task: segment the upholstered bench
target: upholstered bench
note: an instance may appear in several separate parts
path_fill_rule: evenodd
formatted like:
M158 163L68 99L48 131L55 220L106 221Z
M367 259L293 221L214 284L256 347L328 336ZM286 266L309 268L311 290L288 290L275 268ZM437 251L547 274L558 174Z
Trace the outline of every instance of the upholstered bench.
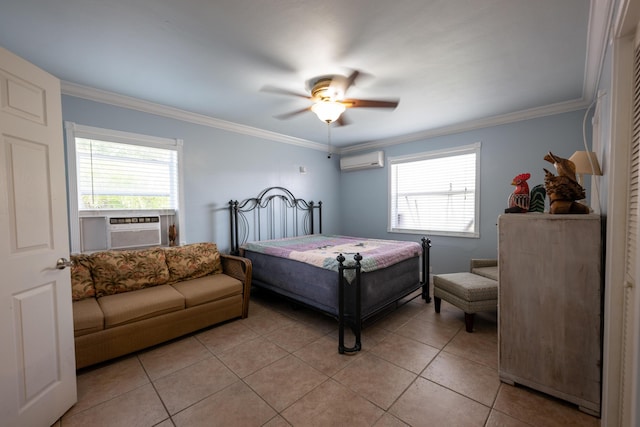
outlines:
M465 325L467 333L473 331L474 316L475 312L492 310L497 308L498 286L498 282L490 278L477 274L466 272L433 275L435 312L439 314L442 299L461 309L465 312Z

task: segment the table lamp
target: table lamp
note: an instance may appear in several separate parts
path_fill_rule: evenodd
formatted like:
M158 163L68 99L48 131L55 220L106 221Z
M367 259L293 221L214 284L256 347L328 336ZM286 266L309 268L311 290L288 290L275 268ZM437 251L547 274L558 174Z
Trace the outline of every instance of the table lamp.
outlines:
M584 187L584 174L601 176L602 174L595 152L577 151L568 159L574 163L576 169L575 171L580 185Z

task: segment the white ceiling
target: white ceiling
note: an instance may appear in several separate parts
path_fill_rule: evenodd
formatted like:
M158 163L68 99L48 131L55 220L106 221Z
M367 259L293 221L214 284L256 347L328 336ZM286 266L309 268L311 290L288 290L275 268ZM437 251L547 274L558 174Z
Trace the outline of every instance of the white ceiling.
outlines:
M349 91L347 97L371 99L401 99L397 109L350 109L345 113L350 125L331 129L332 144L344 147L414 139L439 132L516 117L583 108L591 101L597 83L603 40L606 33L608 0L303 0L0 0L0 44L63 80L67 93L90 93L85 86L213 118L213 122L270 137L327 144L327 127L309 111L285 121L273 116L309 106L308 100L260 91L267 84L307 95L305 81L323 74L348 74L355 69L363 74Z

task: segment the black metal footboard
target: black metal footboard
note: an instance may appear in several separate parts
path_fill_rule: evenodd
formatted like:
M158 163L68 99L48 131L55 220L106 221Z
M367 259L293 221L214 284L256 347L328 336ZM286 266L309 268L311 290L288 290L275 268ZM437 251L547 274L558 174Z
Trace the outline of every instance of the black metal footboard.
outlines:
M353 257L355 261L355 265L351 266L346 266L343 264L346 259L341 253L336 259L339 263L338 272L338 307L339 339L338 350L340 354L349 353L360 351L362 347L361 342L362 320L361 311L361 265L360 261L364 258L357 252ZM430 238L422 237L422 288L421 297L427 303L431 302L429 287L430 282L429 261L431 243ZM355 295L352 316L347 316L345 312L346 286L354 286ZM345 347L344 338L344 327L348 322L355 336L355 342L353 347ZM345 275L345 270L355 270L355 277L351 283L346 280Z
M336 259L339 263L339 275L338 290L339 304L338 311L339 333L339 344L338 349L340 354L356 352L361 350L361 332L362 328L361 307L361 264L362 256L358 253L354 255L355 265L347 267L342 264L346 259L341 253ZM355 345L352 347L345 347L344 342L344 328L346 319L345 312L345 287L347 282L344 276L344 270L355 270L355 278L352 283L355 287L355 304L353 317L351 326L355 336Z

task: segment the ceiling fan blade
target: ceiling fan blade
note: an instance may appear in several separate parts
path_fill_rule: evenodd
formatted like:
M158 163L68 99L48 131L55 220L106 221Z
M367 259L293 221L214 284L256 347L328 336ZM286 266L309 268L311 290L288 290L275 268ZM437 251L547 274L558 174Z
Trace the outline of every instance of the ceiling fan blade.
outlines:
M346 93L349 88L355 83L355 81L360 74L359 70L354 70L347 78L344 85L344 92Z
M311 99L311 97L307 95L295 92L285 89L272 86L264 86L261 90L261 91L271 93L283 95L293 96L300 97L306 99Z
M346 119L345 115L343 112L335 122L336 126L345 126L350 124L351 123L350 121Z
M397 107L399 103L399 100L392 101L384 100L373 100L351 99L347 99L340 101L348 107L346 108L389 108L393 109Z
M274 117L278 119L285 120L297 115L311 110L311 107L307 107L302 109L301 109L275 116Z
M354 83L356 79L361 73L355 69L348 77L340 76L341 75L336 76L332 79L330 83L330 87L339 92L343 97L347 91Z

